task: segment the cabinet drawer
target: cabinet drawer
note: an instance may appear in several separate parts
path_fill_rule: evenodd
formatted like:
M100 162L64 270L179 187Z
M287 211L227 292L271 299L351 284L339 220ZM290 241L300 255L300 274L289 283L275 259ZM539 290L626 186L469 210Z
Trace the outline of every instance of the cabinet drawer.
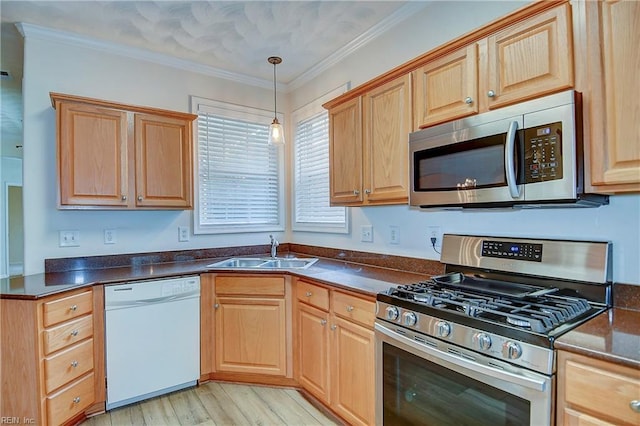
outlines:
M566 384L565 395L566 402L572 406L581 408L588 412L599 412L616 419L616 423L640 425L640 413L633 411L630 406L630 402L634 400L640 400L640 379L633 369L612 365L617 371L611 371L571 360L567 360L566 364L565 377ZM606 395L606 404L599 408L599 404L594 403L596 397Z
M296 285L296 289L297 299L300 301L323 310L328 311L329 309L329 291L328 289L299 280Z
M217 295L225 294L226 295L238 294L243 295L272 295L283 296L285 293L285 280L283 276L217 276L215 279L215 291Z
M91 373L53 395L47 397L46 405L48 424L53 425L60 425L86 409L95 402L94 383L94 374Z
M63 323L57 326L44 330L43 337L44 351L46 355L92 336L93 328L93 318L91 314L77 319Z
M46 393L50 393L61 386L79 377L93 369L93 339L89 339L44 360L44 365L45 387Z
M369 327L373 327L375 318L375 302L366 300L336 291L333 294L333 312L338 316L342 317Z
M84 315L88 313L92 312L92 291L87 291L87 292L76 294L51 301L43 304L43 323L44 327L48 327L52 325Z

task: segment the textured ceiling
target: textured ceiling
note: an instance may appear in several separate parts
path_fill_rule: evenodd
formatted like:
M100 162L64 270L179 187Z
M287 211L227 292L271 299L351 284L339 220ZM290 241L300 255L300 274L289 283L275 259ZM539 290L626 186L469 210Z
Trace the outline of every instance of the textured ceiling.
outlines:
M3 140L16 138L5 133L22 127L11 107L18 97L22 68L21 40L12 23L21 22L76 34L82 37L126 46L166 55L234 74L262 80L272 80L273 68L265 60L270 56L282 56L283 62L277 69L278 83L289 84L320 64L393 18L402 15L402 9L417 6L404 1L33 1L29 0L11 1L0 0L0 13L2 24L2 70L9 70L13 76L13 83L2 80L2 124ZM3 155L7 155L3 142Z

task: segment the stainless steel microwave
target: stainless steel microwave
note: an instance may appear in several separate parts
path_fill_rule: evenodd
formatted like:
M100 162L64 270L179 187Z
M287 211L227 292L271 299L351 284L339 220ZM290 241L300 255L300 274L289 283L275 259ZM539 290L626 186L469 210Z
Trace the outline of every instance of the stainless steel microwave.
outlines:
M410 205L428 208L544 207L571 206L593 207L608 203L608 196L583 193L582 107L580 93L570 90L424 129L410 134L409 138L410 166Z

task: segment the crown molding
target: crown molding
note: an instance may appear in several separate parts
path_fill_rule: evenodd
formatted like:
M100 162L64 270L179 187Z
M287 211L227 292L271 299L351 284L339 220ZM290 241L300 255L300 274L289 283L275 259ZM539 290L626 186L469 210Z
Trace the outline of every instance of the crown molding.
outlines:
M25 39L32 38L50 40L77 47L82 47L145 61L183 70L210 76L260 88L269 89L273 88L273 81L257 78L240 73L230 72L211 66L136 47L127 46L119 43L108 42L61 30L53 29L27 23L15 23L16 28ZM410 1L364 33L287 84L277 83L277 90L286 93L302 86L379 36L394 26L403 21L425 7L428 2L414 2Z

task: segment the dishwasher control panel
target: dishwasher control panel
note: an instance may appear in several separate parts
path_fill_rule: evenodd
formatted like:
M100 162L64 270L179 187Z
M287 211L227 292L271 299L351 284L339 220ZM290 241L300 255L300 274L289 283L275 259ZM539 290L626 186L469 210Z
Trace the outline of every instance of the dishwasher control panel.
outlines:
M200 297L200 276L188 276L186 277L141 281L110 285L106 285L104 289L105 295L105 309L133 306L142 303L160 303L165 300L169 299L173 300L191 297Z
M162 296L170 296L182 294L187 293L191 293L199 290L199 277L183 279L177 281L171 280L163 284L162 289Z

